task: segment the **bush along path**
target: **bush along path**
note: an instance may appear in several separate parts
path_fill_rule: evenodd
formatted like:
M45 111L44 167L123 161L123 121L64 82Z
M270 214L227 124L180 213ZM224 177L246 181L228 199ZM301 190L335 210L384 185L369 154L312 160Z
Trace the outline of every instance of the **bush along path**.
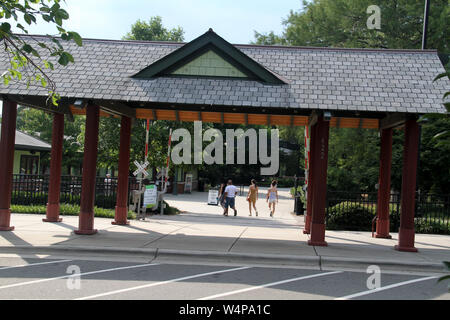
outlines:
M38 214L46 214L46 205L16 205L12 204L11 207L11 212L15 213ZM71 204L60 204L60 213L62 216L67 215L74 216L78 216L80 210L80 206ZM114 219L115 215L115 209L106 209L102 208L94 207L94 216L104 218L110 218ZM128 219L136 219L136 215L133 211L128 211Z
M11 211L14 213L37 214L46 214L46 205L23 205L11 204ZM74 216L78 216L80 209L80 205L63 203L60 206L60 213L62 216L67 215ZM108 209L104 208L94 207L94 216L102 218L109 218L114 219L115 215L115 209ZM175 215L180 213L180 210L174 207L169 206L168 202L165 202L164 215ZM128 212L128 219L133 221L137 217L136 213L130 210ZM151 214L151 211L146 212Z
M372 222L376 215L376 206L369 206L356 202L350 202L349 201L339 203L327 209L327 215L326 226L328 230L364 231L372 231ZM419 216L415 218L415 230L417 233L438 234L450 234L450 216L434 216L430 214L430 215ZM390 230L393 232L398 232L400 221L399 209L394 205L390 205Z

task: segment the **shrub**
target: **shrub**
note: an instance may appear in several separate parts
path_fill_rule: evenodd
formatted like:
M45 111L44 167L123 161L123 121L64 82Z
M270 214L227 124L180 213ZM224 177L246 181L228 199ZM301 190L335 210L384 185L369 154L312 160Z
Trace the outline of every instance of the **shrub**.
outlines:
M11 201L12 204L21 205L46 205L48 200L48 192L35 192L19 191L13 193ZM107 194L97 193L95 196L95 205L100 206L104 208L114 208L116 201L116 194ZM74 204L80 204L81 200L81 195L62 192L60 195L60 199L61 203Z
M366 231L371 231L372 221L376 214L372 208L365 207L358 203L348 202L342 202L328 209L327 224L327 229L332 230Z
M371 231L372 227L372 221L376 215L376 205L370 206L365 206L356 202L341 202L332 207L328 208L327 223L327 229L332 230L365 231ZM435 219L421 217L415 217L415 229L416 233L441 234L450 234L450 224L447 218ZM398 208L394 205L390 205L390 232L398 232L400 221L400 216L397 212Z
M11 205L11 211L15 213L40 214L46 214L46 206L42 205ZM64 215L77 216L80 211L80 206L71 204L60 204L60 214L64 216ZM94 207L94 217L111 218L115 218L115 209L106 209ZM128 211L128 219L136 219L136 215L133 211Z
M450 234L450 225L448 220L442 219L437 219L433 220L422 218L416 218L415 221L415 229L416 233L437 234Z
M169 206L169 204L165 201L164 200L165 207L164 211L164 215L175 215L180 213L180 210L177 208Z

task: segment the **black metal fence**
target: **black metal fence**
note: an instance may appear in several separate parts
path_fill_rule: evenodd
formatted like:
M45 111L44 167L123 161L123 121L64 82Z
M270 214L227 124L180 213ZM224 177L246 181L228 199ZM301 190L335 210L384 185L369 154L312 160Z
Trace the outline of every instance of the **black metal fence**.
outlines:
M49 175L33 175L13 174L13 187L11 203L21 205L46 205L48 200ZM96 177L95 198L95 206L103 208L114 208L116 203L117 187L117 177L105 178L107 177ZM62 176L60 190L60 203L80 204L81 198L82 176ZM129 177L129 191L138 189L138 183L134 177Z
M345 192L327 192L327 199L326 220L328 229L345 230L371 231L373 218L376 216L377 208L377 193ZM417 233L429 233L450 234L450 195L423 194L417 191L416 196L415 225ZM397 232L400 225L400 219L401 203L400 194L393 192L390 196L389 206L390 216L390 231Z

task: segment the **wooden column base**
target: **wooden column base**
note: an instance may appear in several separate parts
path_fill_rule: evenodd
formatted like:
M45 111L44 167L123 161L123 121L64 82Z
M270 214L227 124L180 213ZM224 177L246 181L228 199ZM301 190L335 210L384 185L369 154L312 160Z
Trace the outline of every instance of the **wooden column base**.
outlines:
M47 204L47 217L41 220L44 222L62 222L63 218L59 218L60 211L60 207L59 203L55 204Z
M14 230L14 226L10 226L10 220L11 210L9 209L0 209L0 231L12 231Z
M116 220L115 220L111 222L113 225L128 225L131 223L126 218L128 214L128 208L126 207L120 207L116 206L115 213ZM125 219L123 220L117 220L117 217L125 217Z
M78 229L80 230L75 230L74 233L78 235L92 235L97 233L98 231L97 229L83 230L82 230Z
M392 237L389 233L390 220L378 220L377 223L376 233L374 236L375 238L379 238L392 239Z
M402 228L400 226L399 235L399 240L398 245L394 246L395 250L399 251L412 252L418 252L418 249L414 247L414 243L415 233L414 229L410 229Z

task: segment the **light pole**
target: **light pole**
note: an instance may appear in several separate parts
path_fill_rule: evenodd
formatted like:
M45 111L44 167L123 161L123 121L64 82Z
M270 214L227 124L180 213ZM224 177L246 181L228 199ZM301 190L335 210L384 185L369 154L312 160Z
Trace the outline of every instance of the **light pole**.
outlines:
M425 0L424 19L423 29L422 46L422 50L426 49L427 45L427 40L428 24L429 16L430 4L430 0Z

